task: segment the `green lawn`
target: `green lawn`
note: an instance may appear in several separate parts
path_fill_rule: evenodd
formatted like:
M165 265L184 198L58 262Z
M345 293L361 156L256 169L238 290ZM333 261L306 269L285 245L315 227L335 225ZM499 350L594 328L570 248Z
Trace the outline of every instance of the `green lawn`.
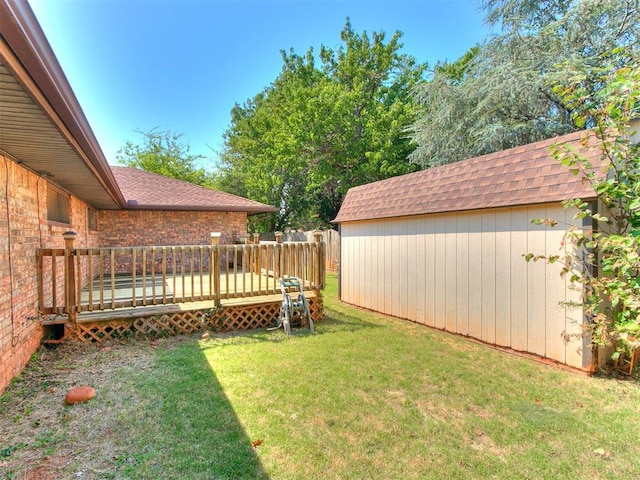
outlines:
M29 398L39 398L54 386L61 393L66 383L41 373L45 387L32 381L44 359L37 360L0 400L0 428L8 424L35 431L46 439L41 443L11 435L0 439L0 465L10 478L23 471L19 462L29 460L64 475L82 472L81 478L180 479L438 479L442 478L555 479L624 479L640 477L640 382L588 377L501 352L441 332L346 306L336 301L336 276L330 276L325 299L326 321L316 325L316 334L298 331L289 339L280 331L172 341L146 342L84 352L83 357L58 356L59 377L87 380L97 386L98 396L86 404L65 408L58 399L48 417L23 412Z

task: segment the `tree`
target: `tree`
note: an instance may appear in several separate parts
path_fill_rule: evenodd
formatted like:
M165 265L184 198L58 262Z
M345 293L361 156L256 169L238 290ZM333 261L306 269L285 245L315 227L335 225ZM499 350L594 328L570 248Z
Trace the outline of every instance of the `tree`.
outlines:
M577 286L583 289L583 307L590 320L588 328L594 346L615 346L613 359L618 360L640 346L640 144L631 138L639 132L634 129L632 120L640 118L640 63L637 56L629 50L616 49L612 54L603 55L597 66L566 65L568 74L564 84L558 85L552 91L571 113L576 126L594 125L585 135L585 143L595 141L601 152L604 170L592 165L576 151L564 146L553 149L553 155L575 174L580 176L592 186L598 199L598 207L594 209L589 203L576 199L565 202L565 206L577 208L576 219L590 218L597 228L590 230L570 228L565 241L575 246L563 257L528 254L525 259L532 261L544 259L550 262L562 261L564 274ZM550 219L535 219L534 223L545 223L552 226L557 223ZM598 90L592 88L594 80L599 86Z
M576 129L572 121L572 113L557 97L550 86L565 78L567 62L596 66L604 54L619 46L627 47L637 54L640 46L640 13L637 0L550 0L542 2L535 0L484 0L488 24L499 30L499 34L487 40L470 59L468 54L452 66L462 66L462 80L451 74L451 69L435 69L432 80L418 87L416 96L423 108L423 113L410 129L412 138L419 145L411 155L411 160L424 167L451 162L567 133ZM585 79L594 93L600 88L596 79Z
M303 56L291 51L282 53L283 65L281 73L271 85L241 106L236 104L232 112L231 125L225 134L225 147L222 153L218 187L235 188L241 178L247 197L280 206L280 212L262 227L282 229L289 226L308 228L326 226L337 214L345 194L350 187L412 171L416 168L406 159L415 146L406 135L405 130L415 119L417 108L410 92L420 80L425 69L411 57L399 53L401 33L396 32L387 44L384 33L355 34L348 20L341 34L343 45L336 49L321 46L317 57L311 47Z
M334 218L348 189L355 186L407 173L415 170L406 159L415 146L406 134L406 127L416 119L417 106L413 100L412 91L422 78L426 65L417 64L413 57L400 54L402 33L396 32L388 43L384 44L385 34L373 32L370 39L366 33L357 36L348 21L340 35L346 47L341 47L334 51L326 47L321 48L320 55L327 80L323 95L328 101L325 105L326 116L318 117L321 135L316 143L318 148L310 160L314 166L313 179L319 188L321 198L326 202L325 210L320 212L322 218L329 220Z
M299 59L295 65L285 62L281 74L269 87L241 106L236 104L231 113L231 125L224 134L225 147L221 155L221 163L218 174L217 187L223 190L241 192L250 199L281 207L278 213L259 220L253 227L263 231L283 230L301 212L306 211L308 199L305 190L309 175L308 168L301 153L305 138L312 135L310 125L311 105L307 104L308 90L314 88L320 74L311 63Z
M128 140L115 156L119 164L140 169L146 171L204 186L210 186L212 181L211 176L202 168L197 167L196 163L205 157L201 155L194 155L189 153L189 145L181 141L182 135L167 131L159 131L153 129L147 132L135 131L144 137L143 144L139 145Z

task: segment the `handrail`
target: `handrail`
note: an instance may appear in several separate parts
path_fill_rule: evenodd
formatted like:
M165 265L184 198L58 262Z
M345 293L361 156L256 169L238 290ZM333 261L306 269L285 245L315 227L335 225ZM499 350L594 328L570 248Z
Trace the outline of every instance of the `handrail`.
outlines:
M40 249L38 262L40 267L39 301L41 314L66 314L73 318L82 312L109 310L210 300L218 305L223 299L246 298L280 293L278 279L283 276L298 276L303 282L307 291L324 289L324 244L319 239L315 242L297 243L267 243L236 245L204 245L73 248L72 241L63 249Z

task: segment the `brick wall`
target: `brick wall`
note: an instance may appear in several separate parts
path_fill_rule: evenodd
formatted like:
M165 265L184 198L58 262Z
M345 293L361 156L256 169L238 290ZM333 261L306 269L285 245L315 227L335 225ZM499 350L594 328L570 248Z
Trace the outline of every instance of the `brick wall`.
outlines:
M200 212L178 211L100 211L98 217L98 228L102 246L135 246L197 245L210 244L210 232L222 232L220 243L231 243L233 234L246 234L247 222L246 212Z
M87 204L74 196L70 197L70 225L47 222L47 181L8 158L0 154L0 395L14 377L19 374L40 344L43 333L38 310L38 273L37 251L41 248L64 248L62 233L71 229L79 234L73 246L77 248L107 246L154 245L189 245L210 243L210 231L222 232L220 243L231 243L233 234L246 233L246 213L239 212L109 211L98 211L98 229L93 231L87 228Z
M47 221L47 181L0 154L0 382L0 394L12 379L19 374L40 343L43 332L38 313L38 278L37 249L63 247L64 241L61 234L70 228L79 233L76 246L97 246L98 236L87 231L86 204L73 197L70 202L70 225L53 224Z

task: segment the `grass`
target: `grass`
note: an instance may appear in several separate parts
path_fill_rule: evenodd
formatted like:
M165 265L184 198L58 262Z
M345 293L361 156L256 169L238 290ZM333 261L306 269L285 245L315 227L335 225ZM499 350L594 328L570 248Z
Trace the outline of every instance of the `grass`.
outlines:
M43 351L0 399L0 478L19 478L35 472L46 478L307 479L556 478L625 479L640 476L640 385L638 381L584 376L497 351L454 336L338 303L335 277L331 276L325 293L326 321L317 325L316 334L300 331L287 340L282 332L257 332L240 335L189 337L99 347L66 347L54 352ZM90 382L98 392L92 401L69 408L61 404L67 387Z

